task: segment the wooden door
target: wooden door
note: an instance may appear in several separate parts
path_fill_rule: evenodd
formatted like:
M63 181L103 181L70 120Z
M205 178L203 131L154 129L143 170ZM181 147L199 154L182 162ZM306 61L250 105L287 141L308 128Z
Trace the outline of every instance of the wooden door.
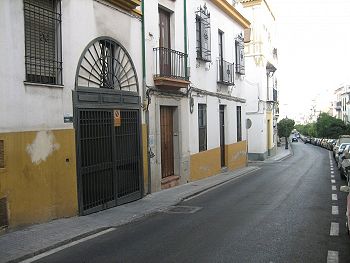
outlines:
M160 120L161 142L161 165L162 179L169 176L174 175L174 156L173 133L173 115L174 109L173 107L161 106L160 109Z
M171 74L170 69L171 61L171 54L170 49L171 45L170 38L170 13L165 11L159 8L159 60L160 72L161 76L170 76Z
M220 143L221 161L221 167L223 167L226 165L225 154L225 126L224 111L225 107L224 105L220 105L219 107L220 131Z

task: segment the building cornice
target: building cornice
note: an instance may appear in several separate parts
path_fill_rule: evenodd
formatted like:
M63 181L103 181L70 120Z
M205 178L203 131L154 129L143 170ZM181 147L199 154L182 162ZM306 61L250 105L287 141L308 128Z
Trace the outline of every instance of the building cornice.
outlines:
M263 2L264 2L268 9L274 20L276 20L271 8L270 7L266 0L240 0L241 4L245 7L249 7L257 5L261 5L262 3Z
M251 23L249 23L251 22L240 13L229 3L225 0L211 0L213 3L228 15L235 21L240 24L243 28L249 28Z

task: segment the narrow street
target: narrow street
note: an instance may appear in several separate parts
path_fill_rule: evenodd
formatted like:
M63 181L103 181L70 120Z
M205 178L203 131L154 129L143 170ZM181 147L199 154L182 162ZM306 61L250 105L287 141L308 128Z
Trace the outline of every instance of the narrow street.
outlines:
M332 191L330 160L334 163L333 159L327 150L309 144L293 143L294 156L283 161L254 164L262 166L260 170L183 202L179 204L176 210L158 213L137 222L126 225L106 234L63 250L43 258L37 262L327 262L328 251L338 251L339 262L350 262L350 239L345 230L345 194L339 192L339 186L344 184L335 168L336 191ZM339 235L330 236L331 222L339 224ZM339 206L339 215L332 214L332 206ZM332 200L332 194L337 194L338 200ZM182 210L179 206L185 206Z

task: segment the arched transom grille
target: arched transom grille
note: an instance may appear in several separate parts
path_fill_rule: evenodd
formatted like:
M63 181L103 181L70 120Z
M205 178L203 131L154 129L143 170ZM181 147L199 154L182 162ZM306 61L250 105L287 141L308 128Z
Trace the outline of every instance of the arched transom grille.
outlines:
M98 38L86 49L84 56L81 60L78 71L77 82L78 87L85 87L102 88L138 92L138 83L135 69L131 59L125 48L115 41L108 38Z

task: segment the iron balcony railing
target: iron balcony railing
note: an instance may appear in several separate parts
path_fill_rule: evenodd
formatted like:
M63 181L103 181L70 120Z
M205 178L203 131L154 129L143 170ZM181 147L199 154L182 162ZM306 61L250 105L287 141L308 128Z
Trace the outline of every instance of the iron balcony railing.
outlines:
M187 73L187 68L186 64L188 55L184 53L174 50L167 48L162 47L158 47L153 49L155 54L155 72L154 77L164 77L185 80L189 80L189 77Z
M219 59L217 64L218 66L217 73L218 71L218 78L217 82L223 84L228 85L232 85L234 84L234 80L233 76L234 72L234 64L221 59Z

